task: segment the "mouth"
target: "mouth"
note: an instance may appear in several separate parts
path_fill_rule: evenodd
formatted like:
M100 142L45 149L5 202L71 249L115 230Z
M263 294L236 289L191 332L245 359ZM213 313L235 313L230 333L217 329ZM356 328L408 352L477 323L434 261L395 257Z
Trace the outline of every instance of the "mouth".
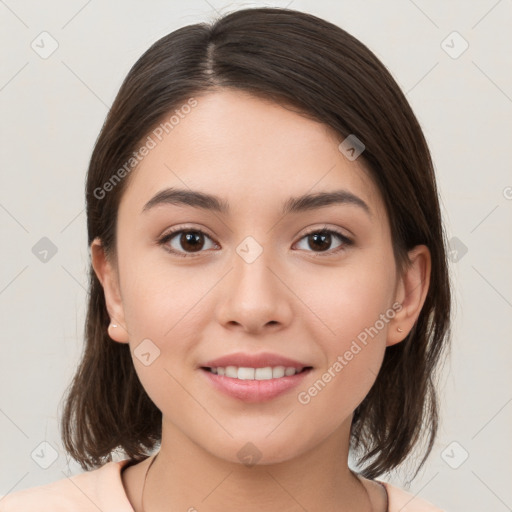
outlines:
M240 352L230 354L211 360L203 362L198 368L208 384L224 395L246 402L262 402L270 400L291 390L302 382L307 375L313 370L313 366L278 354L268 352L256 353L245 353Z
M248 367L229 365L230 366L205 367L201 367L201 369L215 375L222 376L230 379L243 380L252 380L261 381L286 378L309 371L313 368L310 366L298 367L277 365L279 366L253 367Z
M288 394L302 382L313 369L312 365L299 368L280 366L254 368L254 367L219 366L215 367L200 366L201 373L206 379L207 384L211 385L213 389L230 398L247 403L268 402L282 395L283 399L288 391Z

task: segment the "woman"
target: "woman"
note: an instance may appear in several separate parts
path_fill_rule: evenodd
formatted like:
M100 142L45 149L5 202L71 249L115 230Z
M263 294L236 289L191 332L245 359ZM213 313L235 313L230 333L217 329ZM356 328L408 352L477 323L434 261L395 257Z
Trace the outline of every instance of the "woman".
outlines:
M438 422L434 373L449 338L450 294L443 228L430 153L417 120L395 81L370 50L342 29L315 16L288 9L262 8L235 11L211 24L188 25L158 40L133 66L118 93L94 148L87 177L88 242L91 250L90 290L84 355L68 393L61 426L65 448L89 472L3 497L0 510L103 510L156 512L162 510L215 511L435 511L440 509L377 477L407 461L422 437L428 442L414 477L433 447ZM349 468L349 456L356 456L360 471ZM117 449L127 457L118 462L111 457Z

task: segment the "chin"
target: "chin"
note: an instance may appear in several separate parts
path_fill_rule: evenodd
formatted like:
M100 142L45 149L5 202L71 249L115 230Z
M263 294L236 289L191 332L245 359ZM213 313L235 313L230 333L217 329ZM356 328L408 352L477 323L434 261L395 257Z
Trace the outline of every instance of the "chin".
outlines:
M216 457L231 463L235 463L244 465L248 467L283 463L293 459L312 448L313 446L302 445L299 440L294 440L294 436L286 435L285 431L283 436L278 436L274 439L271 439L274 433L267 437L266 430L265 433L257 435L237 436L237 439L231 439L216 443L212 446L202 446L208 451Z

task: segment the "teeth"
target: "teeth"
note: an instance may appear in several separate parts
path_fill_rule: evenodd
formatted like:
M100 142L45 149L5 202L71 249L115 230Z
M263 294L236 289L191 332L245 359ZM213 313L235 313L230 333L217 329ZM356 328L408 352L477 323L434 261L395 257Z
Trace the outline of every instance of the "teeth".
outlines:
M268 380L273 378L273 371L271 367L265 367L263 368L259 368L255 369L254 376L255 380ZM239 371L240 373L240 368Z
M227 366L225 369L225 376L227 377L234 378L238 378L238 371L237 367L233 366Z
M284 377L285 375L285 367L283 366L277 366L272 369L272 376L273 378L277 378Z
M282 366L258 368L244 367L228 366L226 367L222 367L210 368L210 371L215 374L241 380L267 380L275 378L280 378L286 376L291 376L303 370L301 369L298 370L293 367L286 367Z

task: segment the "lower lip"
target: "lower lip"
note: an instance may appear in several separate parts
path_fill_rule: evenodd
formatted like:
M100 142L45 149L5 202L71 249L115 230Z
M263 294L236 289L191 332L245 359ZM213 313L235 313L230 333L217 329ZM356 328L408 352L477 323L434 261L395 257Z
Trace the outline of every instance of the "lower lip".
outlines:
M242 380L218 375L201 368L202 371L216 389L232 397L248 402L261 402L270 400L297 386L312 369L307 369L295 375L272 379L262 380Z

